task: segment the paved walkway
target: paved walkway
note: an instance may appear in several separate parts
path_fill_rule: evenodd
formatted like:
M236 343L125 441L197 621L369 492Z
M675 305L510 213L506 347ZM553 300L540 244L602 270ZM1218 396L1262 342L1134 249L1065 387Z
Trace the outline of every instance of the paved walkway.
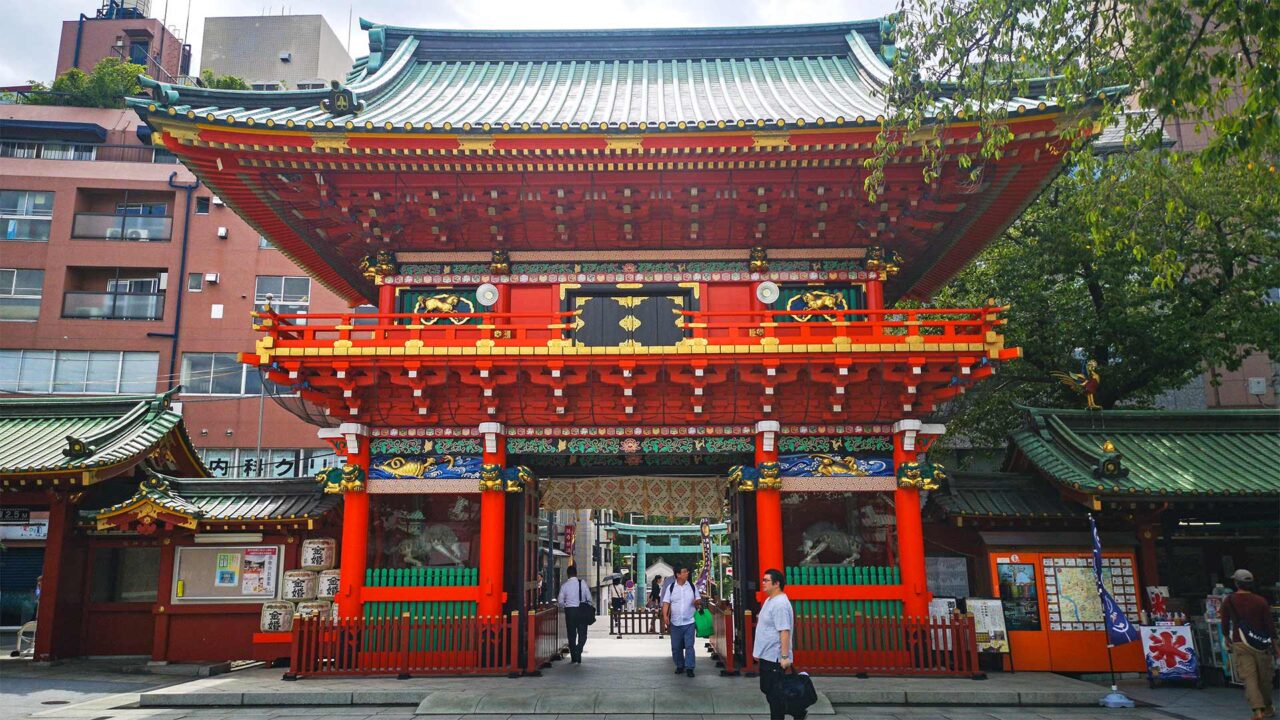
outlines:
M308 717L380 720L459 720L464 717L483 720L768 720L767 711L755 678L721 677L705 654L700 652L696 678L673 675L667 640L643 638L609 639L594 626L581 666L558 662L540 678L364 678L281 680L282 669L252 669L140 692L143 688L78 704L50 707L0 706L0 718L23 717L81 720L224 720ZM1145 682L1126 682L1124 689L1135 699L1153 706L1110 711L1095 706L1104 687L1048 673L993 674L990 679L814 678L824 701L811 710L815 720L1221 720L1243 715L1239 689L1147 688ZM57 670L66 682L98 681L98 674L87 679ZM115 678L120 682L170 682L174 679Z

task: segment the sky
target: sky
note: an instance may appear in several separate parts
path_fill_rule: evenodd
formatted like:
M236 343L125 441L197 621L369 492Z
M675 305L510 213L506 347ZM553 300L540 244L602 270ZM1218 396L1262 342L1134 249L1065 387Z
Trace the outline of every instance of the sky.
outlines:
M878 17L894 11L895 0L472 0L445 2L438 0L308 0L304 1L224 0L151 0L151 16L164 20L194 47L193 69L198 68L204 18L211 16L258 16L266 14L322 14L345 45L355 58L367 53L367 40L357 25L360 17L391 25L454 29L565 29L763 25L832 22ZM0 86L22 84L28 80L51 81L55 69L61 22L78 18L80 12L92 16L101 4L100 0L2 0L12 4L0 32Z

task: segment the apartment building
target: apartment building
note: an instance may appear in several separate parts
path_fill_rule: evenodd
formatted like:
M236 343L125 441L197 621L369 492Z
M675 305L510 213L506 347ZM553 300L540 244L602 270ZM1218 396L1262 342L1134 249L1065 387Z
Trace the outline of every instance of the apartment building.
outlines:
M273 15L206 18L202 37L201 70L213 70L216 76L230 75L242 78L255 90L312 89L328 87L330 81L341 80L352 67L352 59L341 41L322 15Z
M317 472L329 452L316 438L315 429L263 395L259 373L236 362L236 352L251 350L256 339L249 313L271 296L275 306L298 312L343 312L346 305L303 273L165 152L138 139L139 120L131 111L23 105L0 105L0 349L0 392L47 394L153 392L182 383L182 411L196 445L217 474L294 476Z

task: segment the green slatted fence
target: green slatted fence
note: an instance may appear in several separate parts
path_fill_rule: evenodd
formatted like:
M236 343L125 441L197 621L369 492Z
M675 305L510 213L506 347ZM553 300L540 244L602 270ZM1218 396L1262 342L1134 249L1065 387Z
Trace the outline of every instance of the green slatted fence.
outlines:
M421 567L417 568L376 568L366 570L366 587L447 587L474 586L478 584L478 568L456 567ZM462 617L474 617L477 613L477 604L472 601L452 601L442 602L420 601L398 601L386 602L364 602L364 618L369 619L392 619L407 613L414 618L428 621ZM415 630L411 642L411 650L434 650L449 642L430 629Z

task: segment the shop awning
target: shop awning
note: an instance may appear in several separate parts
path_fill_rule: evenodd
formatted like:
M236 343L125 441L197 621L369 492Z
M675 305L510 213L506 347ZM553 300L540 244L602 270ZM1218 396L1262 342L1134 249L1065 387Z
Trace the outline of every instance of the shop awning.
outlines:
M1033 472L1062 487L1096 496L1135 498L1164 498L1280 496L1280 410L1233 410L1174 412L1137 410L1083 411L1025 408L1027 427L1012 434L1005 470L1013 472Z
M929 495L928 504L936 513L948 518L964 517L979 518L1084 518L1086 511L1084 507L1062 499L1058 490L1047 482L1033 475L1005 473L954 473L942 489Z
M18 139L31 140L60 140L83 143L104 143L107 138L107 129L94 123L55 121L44 121L7 118L0 120L0 137L12 140Z
M157 471L204 477L208 475L184 428L181 415L170 407L174 391L160 395L130 395L51 397L45 396L0 398L0 480L7 489L84 486L124 473L140 464Z

